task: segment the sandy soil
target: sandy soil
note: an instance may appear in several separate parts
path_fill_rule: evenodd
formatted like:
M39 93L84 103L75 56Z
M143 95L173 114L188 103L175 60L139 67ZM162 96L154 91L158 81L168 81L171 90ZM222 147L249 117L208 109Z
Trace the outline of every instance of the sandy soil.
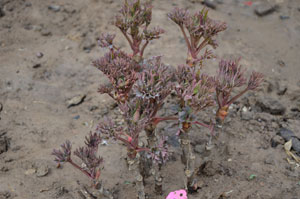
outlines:
M0 19L0 132L2 152L0 149L0 198L30 199L35 198L82 198L78 195L79 183L88 185L90 180L67 164L61 169L57 169L50 152L68 138L75 147L81 145L84 136L95 128L95 124L107 114L116 119L120 117L117 109L107 96L99 95L96 91L99 84L106 81L103 75L91 65L91 61L102 55L104 51L96 46L96 38L103 32L118 31L109 23L119 8L122 1L104 0L47 0L0 0L0 7L4 14ZM280 139L276 134L281 127L286 127L300 137L300 64L300 7L299 0L269 0L273 4L277 3L278 9L274 12L263 17L258 17L253 10L261 1L253 1L253 5L246 5L244 0L223 0L223 4L217 4L217 10L210 10L210 17L228 22L228 30L221 34L218 39L220 45L216 52L219 57L242 57L242 64L250 70L257 70L265 74L266 80L259 92L247 94L235 104L218 140L214 140L214 147L210 152L203 148L208 138L208 132L197 128L193 130L194 144L197 148L197 162L199 171L200 191L188 198L200 198L295 199L300 198L300 165L288 163L282 143L275 147L271 147L271 138ZM183 40L176 25L166 18L166 14L176 6L188 8L194 11L202 8L202 4L185 0L154 0L153 25L160 25L168 32L159 40L151 44L147 50L146 56L163 54L165 62L175 66L184 62L186 49ZM126 150L120 143L109 142L107 146L102 146L99 152L105 159L102 177L106 187L117 191L117 198L124 199L135 198L134 180L127 170L125 162ZM171 191L182 188L183 166L180 162L180 152L175 143L173 157L162 170L165 182L164 196L155 196L152 191L153 185L150 179L146 188L150 198L164 198ZM86 95L84 102L80 105L69 108L66 101L78 95ZM166 123L160 127L175 138L176 129L172 123ZM206 71L210 73L216 72L217 62L207 63ZM127 48L125 40L118 33L118 42L122 47ZM200 115L205 121L212 114L208 112ZM275 107L283 110L279 114L269 111ZM58 11L48 9L50 5L60 6ZM261 103L269 104L269 108L262 108ZM256 177L249 179L251 175Z

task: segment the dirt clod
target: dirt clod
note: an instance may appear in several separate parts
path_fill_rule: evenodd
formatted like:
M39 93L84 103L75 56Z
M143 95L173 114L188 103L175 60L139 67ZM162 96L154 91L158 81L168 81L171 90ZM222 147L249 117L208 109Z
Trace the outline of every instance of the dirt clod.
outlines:
M265 16L274 12L275 11L275 7L271 5L272 4L265 2L260 3L257 7L256 5L255 12L256 14L261 17L264 16Z
M283 115L285 113L286 109L286 108L281 102L276 99L269 97L262 97L257 100L256 105L258 107L262 110L261 111L269 113L275 115Z

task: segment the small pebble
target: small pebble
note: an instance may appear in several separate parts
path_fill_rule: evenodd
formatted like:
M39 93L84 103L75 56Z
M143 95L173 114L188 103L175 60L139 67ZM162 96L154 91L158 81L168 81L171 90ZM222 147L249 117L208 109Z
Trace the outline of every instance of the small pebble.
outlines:
M41 52L39 52L36 54L37 58L42 58L44 54Z
M286 20L290 18L289 16L284 15L280 15L279 19L280 18L282 20Z
M36 169L33 168L31 169L26 170L24 174L27 175L31 175L35 173L36 173Z
M35 64L31 67L35 69L41 67L41 64L39 63Z
M78 120L80 117L80 115L77 115L73 117L73 119Z
M54 11L55 12L59 12L60 10L60 6L58 5L51 5L47 7L49 8L47 9Z
M49 172L49 168L45 165L41 165L43 166L38 167L36 172L36 176L38 177L42 177L46 176Z
M42 29L41 31L41 35L44 36L51 36L52 34L52 32L46 29Z
M32 5L32 3L28 2L26 2L25 5L27 7L31 7Z
M201 3L208 7L212 9L216 9L216 7L217 7L215 2L211 0L205 0Z

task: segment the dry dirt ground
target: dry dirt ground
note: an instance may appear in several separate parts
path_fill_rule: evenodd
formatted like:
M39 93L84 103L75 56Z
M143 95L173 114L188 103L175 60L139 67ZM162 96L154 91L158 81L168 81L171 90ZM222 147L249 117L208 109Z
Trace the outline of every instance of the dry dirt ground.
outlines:
M57 169L50 152L68 138L75 147L81 145L86 134L94 129L97 122L106 115L119 119L118 110L107 96L100 95L96 91L98 86L106 80L100 72L91 66L91 61L101 56L105 52L96 45L96 39L102 32L117 31L110 23L122 1L106 0L0 0L0 181L0 198L30 199L69 198L81 198L78 193L79 184L89 184L89 179L68 165L63 165L62 169ZM216 51L218 57L242 57L242 63L244 67L262 72L267 78L258 93L250 93L243 97L232 107L230 115L218 140L214 140L214 148L210 151L204 150L208 132L195 128L193 133L199 171L198 179L201 190L188 198L276 199L300 199L300 168L291 157L287 162L287 155L284 150L282 137L276 136L282 126L291 130L300 138L300 45L300 0L269 0L273 4L277 4L277 8L274 12L262 17L256 15L253 10L261 1L254 1L234 0L223 0L221 4L217 4L217 9L210 11L210 17L228 22L228 30L218 36L219 47ZM153 24L162 26L167 33L159 40L151 44L147 50L146 56L164 55L163 60L174 66L184 62L186 49L183 40L176 25L166 18L166 14L176 6L188 8L193 11L202 9L203 5L197 1L193 2L186 0L154 0ZM101 178L107 188L116 190L117 199L134 199L136 194L132 177L125 164L126 149L118 143L109 141L107 146L101 146L99 152L105 160ZM176 144L176 128L171 122L160 126L175 140L172 158L163 169L164 182L164 196L155 196L152 191L153 185L150 178L146 188L149 198L164 198L169 192L183 187L183 167L180 161L180 152ZM68 108L67 101L77 95L86 95L84 102L77 106ZM207 73L214 73L217 68L217 60L206 65ZM118 44L127 49L126 43L118 33ZM200 115L205 121L213 114L208 112Z

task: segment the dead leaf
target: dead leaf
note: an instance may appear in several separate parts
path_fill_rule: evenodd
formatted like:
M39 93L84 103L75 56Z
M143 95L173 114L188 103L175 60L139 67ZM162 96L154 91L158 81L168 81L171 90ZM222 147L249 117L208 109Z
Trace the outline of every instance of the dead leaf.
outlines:
M290 151L292 146L292 140L290 140L284 144L284 148L286 151Z

